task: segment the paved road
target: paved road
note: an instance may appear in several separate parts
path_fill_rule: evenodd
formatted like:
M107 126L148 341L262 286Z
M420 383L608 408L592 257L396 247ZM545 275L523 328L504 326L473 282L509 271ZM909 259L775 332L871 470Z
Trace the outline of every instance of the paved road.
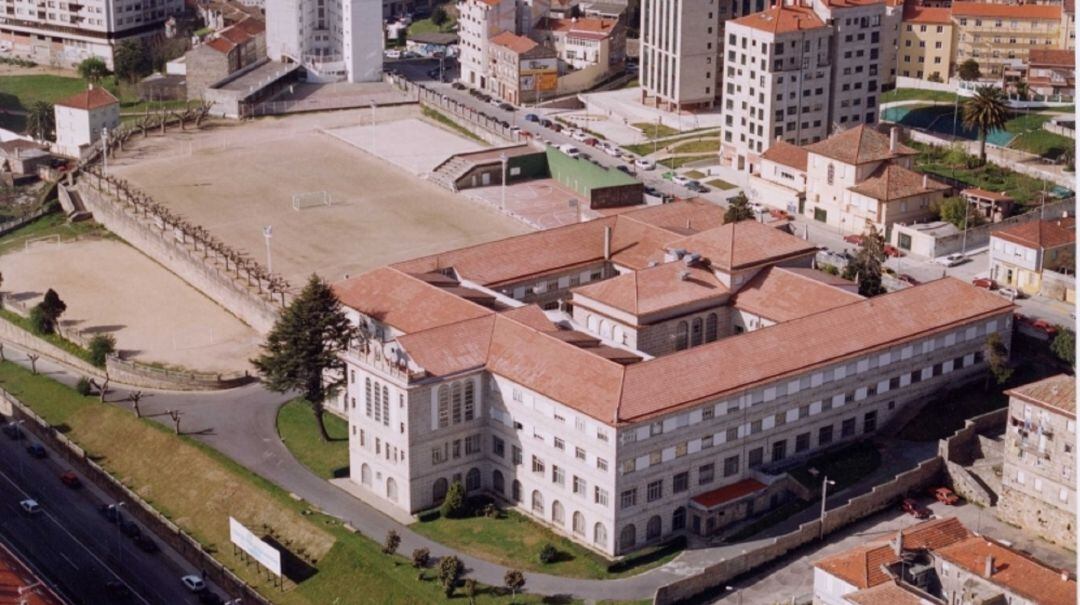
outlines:
M64 486L57 477L68 468L52 449L45 460L34 459L25 452L25 446L33 439L14 441L4 435L0 440L0 539L27 560L34 569L72 603L94 605L105 603L170 604L195 603L199 602L178 580L183 575L196 572L159 540L155 540L164 550L155 554L144 553L98 512L98 507L108 501L100 490L83 479L83 489L72 489ZM18 503L25 498L33 498L41 504L43 513L31 516L22 513ZM123 583L132 594L126 598L119 597L106 586L108 582Z

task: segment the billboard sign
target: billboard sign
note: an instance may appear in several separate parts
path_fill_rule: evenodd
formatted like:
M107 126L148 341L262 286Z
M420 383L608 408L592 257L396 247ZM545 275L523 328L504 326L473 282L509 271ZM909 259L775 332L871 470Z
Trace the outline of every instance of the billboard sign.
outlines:
M259 538L242 524L230 516L229 521L231 542L277 576L281 576L281 554L277 549Z

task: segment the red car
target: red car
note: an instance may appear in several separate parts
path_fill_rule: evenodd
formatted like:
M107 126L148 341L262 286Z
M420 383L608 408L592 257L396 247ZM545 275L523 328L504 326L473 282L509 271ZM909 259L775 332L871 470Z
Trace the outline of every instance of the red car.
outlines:
M852 234L844 237L843 240L848 243L861 246L863 242L864 238L862 235Z
M884 251L887 256L896 257L901 257L905 254L894 246L887 244L884 247Z
M73 471L66 471L60 475L61 482L66 486L74 489L82 486L81 480L79 478Z
M972 284L977 287L982 288L989 290L992 290L996 288L996 283L992 279L986 278L976 278L972 280Z
M1031 322L1031 326L1035 329L1040 331L1051 337L1055 336L1057 334L1058 330L1056 326L1045 320L1038 319Z
M913 286L922 283L909 274L899 274L898 277L899 280Z
M911 515L917 519L927 519L930 515L930 511L916 502L914 499L909 498L905 498L902 503L902 510L906 513Z
M930 492L938 502L947 505L956 505L960 498L950 489L946 487L938 487L936 488L931 488Z

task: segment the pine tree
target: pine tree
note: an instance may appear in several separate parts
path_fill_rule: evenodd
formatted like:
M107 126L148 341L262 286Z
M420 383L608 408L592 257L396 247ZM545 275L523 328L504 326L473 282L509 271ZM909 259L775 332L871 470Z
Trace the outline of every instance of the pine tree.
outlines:
M324 403L346 380L345 362L340 355L358 334L356 328L347 318L331 288L317 276L313 274L300 294L281 315L262 346L264 353L251 361L262 376L268 389L282 393L294 390L302 391L306 400L313 408L323 441L330 441L324 422Z
M725 212L724 219L725 224L737 222L744 220L751 220L755 218L753 209L750 207L748 197L741 192L729 200L729 206Z
M860 295L870 297L881 294L886 291L882 284L882 278L883 268L886 256L884 250L885 244L883 235L872 225L868 223L861 247L851 262L846 267L844 277L848 279L853 279L857 281Z

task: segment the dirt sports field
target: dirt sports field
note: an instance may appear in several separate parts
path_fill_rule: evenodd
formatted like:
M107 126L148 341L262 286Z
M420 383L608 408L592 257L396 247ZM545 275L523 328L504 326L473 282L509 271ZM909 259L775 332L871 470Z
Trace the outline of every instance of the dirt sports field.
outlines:
M111 173L122 176L187 218L203 226L224 241L265 262L264 226L272 226L271 249L273 271L283 274L296 287L313 271L331 281L394 261L521 233L528 229L511 218L416 177L323 131L371 123L371 109L362 110L299 115L222 125L198 132L174 132L167 136L139 140L108 166ZM293 193L327 191L333 204L294 211L292 204ZM417 118L417 108L405 106L377 109L375 121L381 123ZM402 136L384 126L375 130L382 136Z

